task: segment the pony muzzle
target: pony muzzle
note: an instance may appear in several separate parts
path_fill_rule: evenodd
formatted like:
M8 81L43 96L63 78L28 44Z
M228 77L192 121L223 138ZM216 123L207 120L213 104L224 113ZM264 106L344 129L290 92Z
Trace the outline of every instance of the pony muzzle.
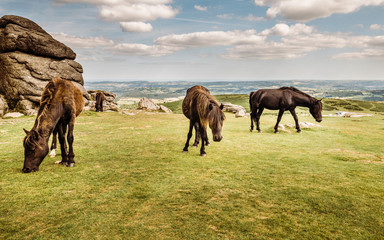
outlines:
M22 169L22 172L25 173L35 172L38 171L38 168L30 168L26 167Z
M216 142L220 142L223 138L222 136L213 136L213 140Z

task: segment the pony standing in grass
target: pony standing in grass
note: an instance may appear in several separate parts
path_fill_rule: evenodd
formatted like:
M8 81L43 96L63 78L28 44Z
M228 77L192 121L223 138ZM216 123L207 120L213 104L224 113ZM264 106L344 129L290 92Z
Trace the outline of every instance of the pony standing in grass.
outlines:
M48 142L50 136L53 131L57 132L61 148L61 153L62 159L60 163L70 167L74 166L75 161L74 160L73 143L74 139L73 134L75 119L80 113L85 105L81 91L70 82L57 77L49 82L44 89L41 99L37 117L36 118L35 123L31 131L24 130L26 134L23 142L25 151L24 165L22 171L26 173L38 170L41 163L49 151ZM69 148L69 152L67 149L65 135L68 129L67 140Z
M222 140L221 131L222 131L223 121L225 120L225 116L222 110L224 105L219 105L215 98L211 95L208 89L202 86L198 85L188 89L186 96L183 101L182 105L182 109L183 113L190 121L189 132L188 131L187 140L183 152L188 152L189 142L192 135L192 131L194 127L196 131L196 137L195 141L194 146L197 146L199 142L199 136L201 139L200 156L206 156L205 145L208 145L207 127L208 123L212 131L214 141L218 142Z
M96 105L95 103L96 112L103 112L103 101L105 100L105 96L103 92L98 92L96 95Z
M252 132L254 127L253 122L256 121L256 128L258 132L261 132L259 125L259 120L262 113L265 108L272 110L279 110L279 112L276 124L274 128L274 132L278 134L278 126L284 112L288 110L292 115L295 121L297 132L301 132L297 116L295 110L296 106L308 107L312 116L316 119L317 123L322 121L322 105L321 101L301 91L294 87L282 87L278 89L261 89L255 92L251 92L249 99L250 106L251 112L251 124L250 131Z

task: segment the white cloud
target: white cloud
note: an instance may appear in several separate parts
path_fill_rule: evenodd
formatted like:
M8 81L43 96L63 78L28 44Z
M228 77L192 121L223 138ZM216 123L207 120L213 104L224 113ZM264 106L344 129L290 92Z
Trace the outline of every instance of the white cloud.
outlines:
M384 25L375 24L371 24L373 25L370 25L370 30L380 30L384 31Z
M265 37L257 35L255 30L247 30L245 31L221 31L201 32L197 32L185 34L180 34L178 35L174 34L161 37L158 38L153 42L158 45L175 46L183 48L196 47L222 46L226 46L246 44L259 44L264 41Z
M62 42L72 48L90 49L91 48L102 47L111 46L115 44L113 40L107 39L101 36L102 37L85 37L71 36L67 34L63 33L50 33L54 38L61 42Z
M120 22L120 25L123 31L126 32L148 32L152 31L153 28L151 24L142 22Z
M110 48L108 49L112 52L116 54L130 55L135 56L147 56L158 57L168 55L180 50L179 48L170 46L151 45L128 43L124 43L122 44L117 44L117 45Z
M267 18L274 18L278 15L286 19L305 22L319 18L323 18L331 16L332 14L339 13L345 14L350 13L357 11L361 8L367 6L377 6L384 5L384 0L315 0L254 0L254 3L258 6L269 6L266 15Z
M167 19L175 17L178 12L178 10L171 8L173 7L168 4L172 3L172 0L53 0L57 3L87 3L95 5L98 7L100 16L103 20L110 21L116 21L120 22L123 30L128 31L133 30L133 32L141 32L144 28L146 32L150 29L148 24L143 22L153 21L159 18ZM132 22L132 24L127 24L128 22Z
M258 17L251 14L250 14L246 17L238 17L239 20L255 21L262 21L267 20L263 17Z
M139 4L126 4L124 5L104 5L100 7L100 15L102 19L110 21L130 22L143 21L151 21L155 20L159 18L165 18L165 19L174 17L176 15L176 11L172 9L172 7L167 5L163 5Z
M297 24L290 26L286 24L280 23L282 24L276 24L273 28L269 29L267 29L261 32L261 35L269 36L273 35L280 36L295 35L304 34L308 34L312 33L313 29L313 27L308 26L304 24Z
M235 17L234 16L233 14L220 14L222 15L217 15L217 17L223 19L231 20Z
M199 11L207 11L207 7L206 6L194 5L194 8Z
M344 59L348 60L361 59L373 58L374 59L384 59L384 49L374 49L368 48L370 49L366 49L360 52L353 52L343 53L333 56L334 59Z

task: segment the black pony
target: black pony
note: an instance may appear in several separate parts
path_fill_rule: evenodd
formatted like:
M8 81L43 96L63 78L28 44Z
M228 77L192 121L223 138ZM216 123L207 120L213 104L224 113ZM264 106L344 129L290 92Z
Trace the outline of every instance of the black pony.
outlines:
M255 92L251 92L249 100L251 112L251 124L250 131L253 131L254 126L252 122L256 121L256 129L261 132L259 125L259 120L262 113L265 108L272 110L279 110L279 112L276 124L274 128L276 133L278 133L278 126L284 111L290 111L295 121L297 132L301 132L297 116L295 110L296 106L308 107L312 116L314 117L317 122L322 122L322 105L321 101L301 91L294 87L282 87L278 89L261 89Z

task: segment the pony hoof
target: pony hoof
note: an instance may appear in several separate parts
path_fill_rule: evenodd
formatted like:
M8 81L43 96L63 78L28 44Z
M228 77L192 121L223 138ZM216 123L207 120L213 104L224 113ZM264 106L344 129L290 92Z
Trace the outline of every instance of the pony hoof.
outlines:
M65 162L60 161L58 164L65 166L69 165L67 164L69 163Z
M205 157L206 157L206 153L202 153L204 154L200 154L200 156Z
M210 143L209 143L207 144L206 145L206 146L210 146Z
M196 148L198 145L196 144L195 146L195 143L192 147Z
M183 150L183 153L188 153L188 150Z
M277 134L280 132L278 131L273 132L276 134Z
M261 133L263 131L259 130L258 129L258 133Z
M56 156L56 152L54 148L50 153L49 156L50 158L54 158Z
M250 132L254 131L252 130L254 129L249 129Z
M74 167L74 164L76 163L71 163L69 164L65 165L68 167Z
M61 161L55 161L55 164L61 164Z

